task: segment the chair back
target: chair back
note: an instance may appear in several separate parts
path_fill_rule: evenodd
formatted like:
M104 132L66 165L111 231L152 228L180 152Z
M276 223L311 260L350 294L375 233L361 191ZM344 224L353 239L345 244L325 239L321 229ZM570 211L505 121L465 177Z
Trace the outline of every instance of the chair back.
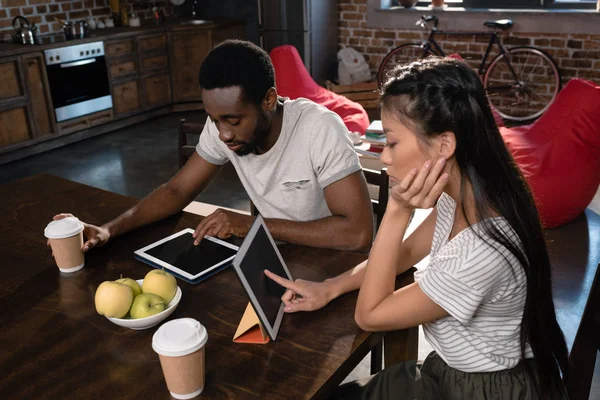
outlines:
M371 199L373 209L376 219L376 229L380 226L386 209L389 195L389 178L387 174L387 168L383 168L380 170L375 170L364 168L362 170L367 182L378 187L378 199Z
M594 374L595 365L600 347L600 263L597 268L580 324L569 357L569 377L565 383L570 400L588 400L590 395L590 391Z
M185 118L182 118L180 121L178 141L179 159L179 167L181 168L192 154L195 150L195 146L188 144L188 140L187 135L200 135L204 127L204 123L196 123L186 122Z

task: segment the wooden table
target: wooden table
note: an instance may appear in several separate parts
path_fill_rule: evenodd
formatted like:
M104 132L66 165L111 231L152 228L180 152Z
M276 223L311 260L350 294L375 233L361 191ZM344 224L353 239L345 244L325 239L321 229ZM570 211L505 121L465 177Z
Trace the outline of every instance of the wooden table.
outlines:
M151 339L157 328L135 331L117 326L95 312L94 292L101 282L126 277L141 279L151 268L133 258L133 251L181 229L196 226L202 217L184 213L118 238L104 247L86 254L86 268L70 275L59 273L43 236L43 229L55 213L72 212L83 221L98 224L109 220L136 203L134 199L47 175L39 175L0 187L0 297L1 301L0 328L0 398L69 398L86 399L97 398L169 398L157 356L151 348ZM248 299L232 268L228 269L197 285L177 281L184 293L181 302L171 318L191 317L200 321L208 330L209 338L206 347L206 386L202 398L281 399L326 398L381 339L382 335L362 332L353 320L357 291L343 296L317 312L285 315L277 342L264 345L236 344L231 341ZM287 245L280 248L293 277L320 280L340 273L365 259L365 255ZM389 350L416 355L416 330L391 333L398 340L385 346ZM411 274L398 278L398 285L404 285L413 280Z

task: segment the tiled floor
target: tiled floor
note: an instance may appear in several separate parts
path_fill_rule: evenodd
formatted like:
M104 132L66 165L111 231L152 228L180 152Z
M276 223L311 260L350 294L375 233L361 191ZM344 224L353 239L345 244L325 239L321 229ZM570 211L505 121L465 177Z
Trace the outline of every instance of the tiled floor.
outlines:
M47 173L125 195L141 198L166 181L177 172L177 128L180 117L184 116L191 121L204 121L203 113L186 113L167 116L150 121L36 156L8 164L0 166L0 184L9 182L38 173ZM226 207L249 210L249 200L232 167L227 163L218 176L196 200ZM369 356L348 376L347 381L368 375L370 367ZM600 399L600 367L597 366L591 399ZM431 350L420 331L419 359L423 360ZM600 214L600 189L589 208Z

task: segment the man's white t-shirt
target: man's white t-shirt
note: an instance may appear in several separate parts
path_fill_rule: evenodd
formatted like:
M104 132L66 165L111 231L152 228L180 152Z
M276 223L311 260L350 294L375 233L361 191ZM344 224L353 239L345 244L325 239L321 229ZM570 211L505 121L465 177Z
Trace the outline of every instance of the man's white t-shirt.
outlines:
M329 185L361 169L358 158L349 139L347 129L338 115L309 100L301 98L294 100L286 100L283 104L283 121L280 135L273 147L264 154L239 156L228 148L218 137L219 133L214 123L208 117L196 148L197 153L208 162L217 165L222 165L229 161L233 164L244 187L253 203L264 217L300 221L309 221L323 218L332 215L325 200L324 189Z

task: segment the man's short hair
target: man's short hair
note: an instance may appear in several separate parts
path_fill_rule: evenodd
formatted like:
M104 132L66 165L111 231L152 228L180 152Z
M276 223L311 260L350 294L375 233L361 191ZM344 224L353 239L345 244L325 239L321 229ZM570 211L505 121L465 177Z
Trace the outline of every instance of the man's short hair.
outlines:
M244 99L257 105L261 103L269 89L275 86L275 71L269 55L261 48L250 42L238 40L227 40L212 49L202 63L199 74L199 83L202 88L207 90L237 86L241 87Z

